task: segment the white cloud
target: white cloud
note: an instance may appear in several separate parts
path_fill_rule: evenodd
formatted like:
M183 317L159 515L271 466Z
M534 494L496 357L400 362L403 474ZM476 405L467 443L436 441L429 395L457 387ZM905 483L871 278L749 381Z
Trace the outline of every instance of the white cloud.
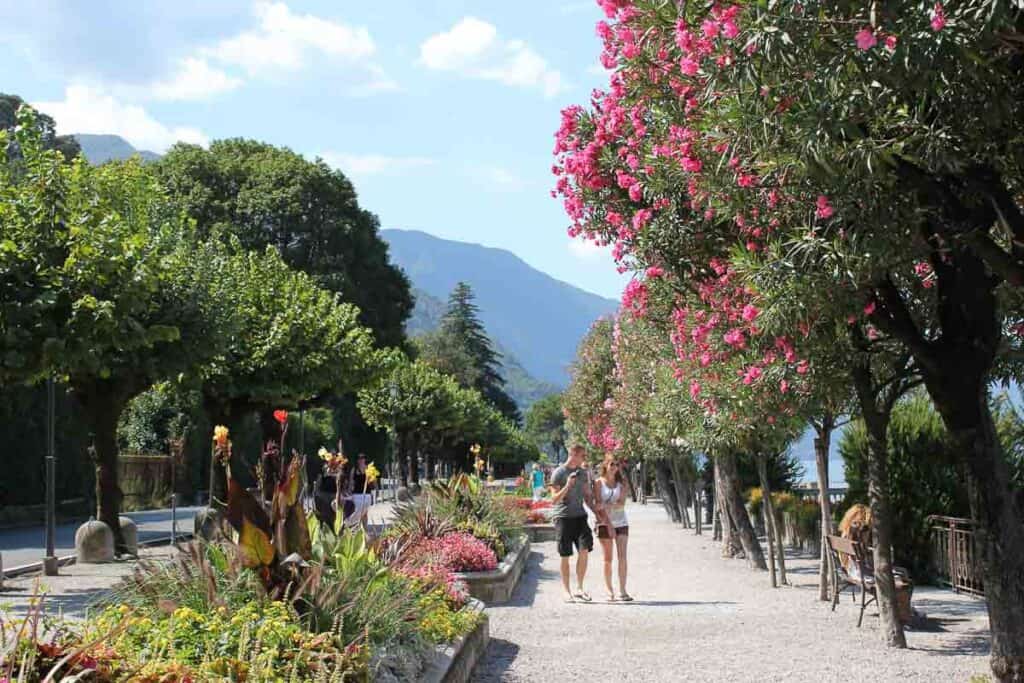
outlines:
M374 175L399 173L435 165L435 160L424 157L403 157L374 154L352 154L328 152L321 155L325 162L346 174L355 177L364 177Z
M294 14L284 2L260 2L255 5L254 12L259 21L259 27L224 40L203 52L219 61L241 67L253 75L270 68L295 70L307 64L312 52L351 62L359 62L372 56L377 49L366 27L355 27L307 14Z
M606 246L601 246L591 240L587 240L581 237L571 238L567 243L568 251L579 260L591 263L608 262L612 262L611 254Z
M210 66L204 58L190 57L181 61L177 73L169 80L157 82L150 86L150 92L153 97L160 100L198 100L235 89L242 84L243 80L231 76L222 70Z
M553 97L563 91L565 87L561 74L549 66L545 59L523 41L502 39L494 25L474 17L464 17L449 30L432 36L422 43L420 49L420 64L432 70L457 72L468 77L494 81L516 87L538 88L548 97Z
M178 141L204 145L208 144L208 138L199 129L192 127L169 127L154 119L141 106L124 104L111 95L98 88L84 85L73 85L66 87L63 101L33 103L36 107L52 116L56 120L60 134L79 133L118 134L138 149L161 153Z
M527 185L526 181L511 171L505 168L497 166L484 166L473 169L473 174L475 178L492 188L509 191L515 191L524 189Z

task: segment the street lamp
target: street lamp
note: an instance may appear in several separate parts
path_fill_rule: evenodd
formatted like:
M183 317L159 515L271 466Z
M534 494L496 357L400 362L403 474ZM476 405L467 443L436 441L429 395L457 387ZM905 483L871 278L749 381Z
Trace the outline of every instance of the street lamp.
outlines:
M46 485L45 539L46 553L43 560L44 574L48 576L56 576L58 572L58 560L55 554L55 508L56 504L55 483L55 394L56 390L54 378L50 376L47 380L47 455L45 459Z

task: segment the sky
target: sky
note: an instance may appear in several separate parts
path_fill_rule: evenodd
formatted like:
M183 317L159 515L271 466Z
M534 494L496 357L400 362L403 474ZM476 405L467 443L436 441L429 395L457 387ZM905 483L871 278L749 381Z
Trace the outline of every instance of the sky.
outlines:
M115 133L139 148L161 153L177 140L200 144L225 137L246 137L288 147L310 158L320 157L353 179L363 206L379 215L384 228L419 229L442 237L508 249L538 269L590 291L617 299L626 282L605 250L567 238L568 221L559 202L551 197L554 135L563 106L588 103L592 89L606 85L607 77L597 62L600 47L593 28L602 15L594 0L392 0L388 2L322 1L180 0L173 2L35 0L31 3L0 0L0 92L16 93L56 119L59 133Z

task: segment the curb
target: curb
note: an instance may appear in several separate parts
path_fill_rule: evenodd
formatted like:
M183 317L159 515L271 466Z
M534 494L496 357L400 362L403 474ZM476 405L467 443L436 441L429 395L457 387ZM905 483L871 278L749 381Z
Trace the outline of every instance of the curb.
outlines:
M15 578L29 574L42 573L43 569L43 561L20 565L3 570L2 575L3 579ZM168 536L139 543L138 548L154 547L171 544L171 537ZM58 557L58 567L62 567L72 565L76 563L77 559L76 555L66 555L68 556ZM175 542L179 542L193 539L193 533L180 533L175 538Z
M465 582L472 597L489 604L508 602L511 598L523 571L532 546L528 535L524 534L518 540L518 547L507 554L496 570L481 572L467 572L453 574L456 578Z
M466 607L476 611L481 619L472 631L449 644L438 646L433 659L424 672L420 679L423 683L468 683L476 664L482 659L490 641L489 628L489 619L481 602L471 598Z

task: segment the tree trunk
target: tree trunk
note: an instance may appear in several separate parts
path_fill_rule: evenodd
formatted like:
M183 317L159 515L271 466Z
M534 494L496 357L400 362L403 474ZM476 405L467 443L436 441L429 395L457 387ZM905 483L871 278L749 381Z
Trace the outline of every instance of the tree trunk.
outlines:
M668 464L665 459L661 458L654 461L655 479L659 494L668 515L672 522L677 523L681 521L678 504L676 500L676 495L671 483L670 469Z
M747 562L751 569L767 570L765 559L760 545L756 536L739 489L739 479L736 467L736 456L732 453L726 453L718 456L725 504L728 508L729 515L736 528L737 534L746 556Z
M892 524L889 499L887 431L891 410L886 407L879 409L869 360L856 362L853 368L853 379L867 429L869 445L868 464L868 484L872 523L874 577L881 622L881 631L884 642L889 647L906 648L906 640L897 605L895 582L892 567Z
M954 441L962 452L966 454L971 512L976 525L975 549L981 565L992 637L991 666L998 681L1024 681L1024 492L1014 488L1010 468L996 432L987 398L984 394L981 398L967 397L965 401L974 401L980 425L975 429L950 430Z
M408 436L404 434L396 435L396 461L400 486L408 488L409 484L408 451Z
M432 452L426 452L424 456L425 470L425 475L428 482L434 479L434 458Z
M835 416L826 411L822 416L821 422L814 425L817 432L814 444L819 492L819 500L821 516L821 533L819 573L819 599L823 601L830 600L830 585L833 592L837 587L831 584L834 579L833 573L829 569L831 560L827 548L827 536L835 533L832 517L831 504L829 493L829 456L831 436L835 423Z
M420 483L420 441L418 437L413 437L413 445L409 452L409 475L412 484L419 485Z
M669 461L671 472L671 479L675 496L679 519L684 528L690 528L688 509L687 488L677 456L670 456Z
M776 556L779 570L779 582L783 585L788 585L785 563L784 550L781 536L778 529L776 513L772 499L769 479L767 473L767 455L756 455L756 462L762 490L762 505L765 516L765 525L770 553L770 559L774 561ZM775 571L773 566L771 573L772 584L775 588Z
M700 496L700 487L698 483L695 483L693 487L693 494L694 516L696 525L695 530L696 535L702 535L702 516Z
M78 392L78 398L93 435L93 445L96 480L97 519L109 526L114 536L116 553L120 555L128 551L120 526L120 515L123 493L119 485L117 427L120 416L129 398L104 383L87 391Z

